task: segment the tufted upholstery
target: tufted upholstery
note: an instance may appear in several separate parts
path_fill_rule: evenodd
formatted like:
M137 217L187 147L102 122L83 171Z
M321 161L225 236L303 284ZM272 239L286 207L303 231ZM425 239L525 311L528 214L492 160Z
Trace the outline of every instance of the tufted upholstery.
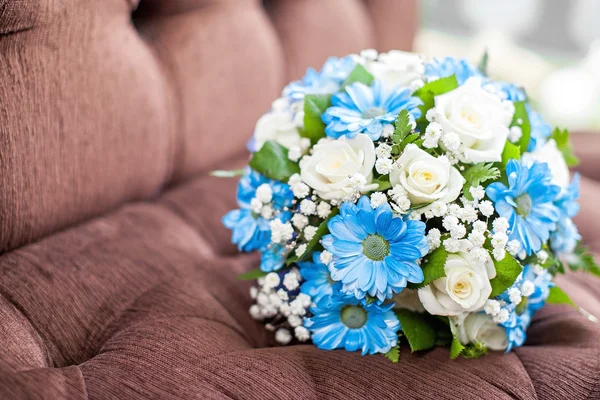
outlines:
M445 349L414 356L403 348L402 361L395 366L379 357L364 357L343 352L322 352L308 345L273 349L270 335L248 317L248 284L235 281L234 276L257 265L255 255L236 256L219 218L234 205L234 182L207 177L209 169L242 165L246 159L244 145L255 121L289 80L300 77L307 66L319 66L328 55L341 55L372 46L382 50L410 47L416 22L413 0L156 0L51 0L0 0L0 249L5 253L0 256L0 399L114 399L479 398L581 398L599 396L600 330L565 307L548 307L536 317L527 346L508 356L494 355L475 361L449 361ZM587 310L600 316L599 281L573 274L561 280L563 285ZM588 201L600 195L600 183L586 178L583 193ZM595 206L585 203L580 224L597 218ZM600 249L592 223L581 227L596 249ZM587 153L582 170L593 171L594 154Z

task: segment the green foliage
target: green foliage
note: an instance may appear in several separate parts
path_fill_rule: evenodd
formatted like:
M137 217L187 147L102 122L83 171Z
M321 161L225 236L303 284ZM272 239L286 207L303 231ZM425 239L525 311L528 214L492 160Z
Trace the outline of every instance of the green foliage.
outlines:
M478 65L479 70L485 75L487 76L488 75L487 72L489 60L489 56L488 51L486 48L482 56Z
M521 158L521 154L520 147L516 145L509 142L506 142L502 155L502 160L501 164L502 166L502 170L504 170L509 160L513 159L518 160Z
M600 268L595 261L593 256L586 247L579 243L575 250L573 254L569 255L566 259L568 265L571 270L576 271L581 271L595 275L600 277Z
M465 348L456 337L453 337L450 348L450 357L451 359L455 359L460 356L465 349Z
M374 79L373 75L370 74L362 65L358 64L351 72L342 85L342 89L349 85L350 85L356 82L359 82L369 86L371 85Z
M322 122L321 117L325 111L331 104L331 95L327 95L307 94L304 99L304 129L299 131L300 135L310 139L312 144L314 144L320 139L326 136L325 131L326 125Z
M461 354L464 358L475 359L487 354L488 350L482 343L477 342L477 343L466 345L461 353Z
M512 285L521 272L523 268L522 266L514 257L507 253L502 261L493 260L496 270L496 277L490 281L492 288L492 292L490 297L498 296Z
M445 246L441 246L432 252L422 261L421 266L424 276L424 282L417 284L409 282L408 287L412 289L417 289L425 286L432 282L445 276L445 270L444 268L448 257L448 253L444 247Z
M476 187L490 180L494 180L498 179L501 175L500 170L491 163L478 163L469 168L464 172L463 176L466 182L463 187L463 193L465 197L469 200L473 200L472 196L468 189L471 187Z
M289 257L286 261L286 266L296 262L305 260L307 256L311 254L314 250L317 245L319 245L321 239L324 235L328 233L328 221L339 213L339 208L334 208L330 214L319 226L315 234L311 240L307 244L305 252L299 257L294 254Z
M210 175L215 177L224 178L230 178L242 176L244 175L245 171L244 169L239 169L237 170L215 170L210 172Z
M288 157L288 150L277 142L270 140L263 145L259 151L254 153L250 161L249 166L254 170L266 177L269 178L280 181L287 182L292 175L300 172L298 164L291 161Z
M520 153L522 154L526 152L530 141L531 133L531 127L526 107L526 101L514 102L515 110L511 126L519 126L522 131L522 135L517 145L520 147ZM523 123L519 123L520 120Z
M549 304L566 304L571 306L577 309L576 305L564 291L557 286L555 286L549 289L549 295L546 302Z
M394 363L398 363L399 361L400 355L400 351L399 346L394 346L396 347L392 347L385 355L385 357L389 360Z
M395 128L394 133L390 136L393 143L392 150L392 154L400 154L409 143L413 143L418 139L419 135L418 133L412 133L413 127L411 123L409 114L407 110L402 110L398 115L394 124Z
M237 276L236 279L241 280L254 280L263 277L267 275L268 274L258 268L253 270L243 273Z
M426 113L429 109L433 108L435 104L434 97L449 92L459 87L458 82L456 79L455 75L447 77L430 82L426 84L414 93L414 96L419 97L424 104L419 107L422 111L422 115L417 122L420 131L424 132L427 124Z
M429 349L436 345L436 331L428 322L425 317L421 314L413 312L404 309L400 309L395 312L400 322L404 336L407 338L412 352Z
M556 127L552 133L551 138L555 140L557 147L561 152L568 166L572 167L579 164L579 160L574 154L572 146L570 142L570 138L568 130L564 129L564 131Z

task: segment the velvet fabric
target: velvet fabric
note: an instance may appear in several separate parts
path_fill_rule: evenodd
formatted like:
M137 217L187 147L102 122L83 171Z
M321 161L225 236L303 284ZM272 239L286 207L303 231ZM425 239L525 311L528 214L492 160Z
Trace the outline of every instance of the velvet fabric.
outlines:
M248 316L250 282L238 282L234 276L257 266L257 255L238 255L219 219L235 205L235 181L208 177L210 169L238 167L247 161L245 143L257 118L266 111L287 81L299 78L307 66L319 66L329 55L342 55L368 47L409 49L416 24L416 2L401 0L140 0L0 0L0 291L0 399L382 399L571 399L600 398L600 328L567 306L548 306L536 315L525 346L507 355L495 354L476 360L449 360L445 348L414 355L404 347L398 365L377 356L362 356L342 351L323 352L310 345L275 347L271 334ZM600 249L596 200L600 195L597 168L600 140L590 135L576 145L583 159L581 231L595 252ZM600 316L600 280L572 273L558 282L588 312Z

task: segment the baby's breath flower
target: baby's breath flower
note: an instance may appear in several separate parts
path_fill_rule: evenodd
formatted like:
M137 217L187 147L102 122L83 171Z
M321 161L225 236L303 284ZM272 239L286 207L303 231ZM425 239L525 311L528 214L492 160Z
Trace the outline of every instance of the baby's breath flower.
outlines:
M308 215L313 215L316 211L316 205L313 201L308 199L305 199L300 202L300 210L303 214Z
M437 249L441 244L441 232L436 228L431 228L427 234L427 238L430 250L431 251Z
M505 258L506 254L506 252L504 248L494 248L492 252L494 259L498 260L496 261L501 261Z
M443 218L443 226L446 230L450 231L453 228L458 225L459 221L457 217L455 216L450 215Z
M509 289L508 290L508 294L510 301L514 304L518 304L522 301L522 296L521 292L518 288L514 287L513 287Z
M252 198L250 202L250 206L253 212L257 214L259 214L262 212L263 204L259 199L255 197L256 198Z
M522 135L522 128L518 126L514 126L510 128L508 136L508 140L513 143L517 142L521 139Z
M317 207L317 214L319 217L324 219L328 217L331 212L331 206L328 202L321 201Z
M282 288L279 288L277 292L278 297L283 301L288 301L289 299L288 292Z
M304 198L308 196L310 192L310 190L308 186L304 183L302 182L298 182L300 183L296 183L293 185L291 187L293 193L296 198Z
M298 277L294 273L290 272L288 272L284 277L283 281L283 285L287 290L291 291L297 289L299 285Z
M493 224L494 233L495 232L501 232L506 233L509 227L509 225L508 220L504 217L499 217L494 220L492 224Z
M521 245L519 241L515 239L511 240L507 243L507 250L512 256L516 256L519 252L521 249Z
M274 272L271 272L265 276L265 282L263 286L266 289L271 289L277 287L280 283L280 278L278 274Z
M288 150L288 157L290 161L297 162L301 158L303 154L302 150L299 146L293 145L295 146L291 146Z
M393 170L394 166L393 161L389 158L378 158L375 164L375 168L378 173L382 175L387 175Z
M492 238L491 243L493 248L504 248L506 245L508 241L508 236L503 232L495 232Z
M486 231L487 231L487 224L483 221L477 220L479 221L476 221L472 224L473 230L474 231L478 232L483 233Z
M383 126L382 135L383 138L389 138L392 134L394 132L394 128L391 124L387 124Z
M374 208L374 209L387 202L387 196L382 192L374 192L376 193L372 193L370 198L371 200L371 207Z
M294 330L295 336L300 342L304 342L310 339L310 332L303 326L297 326Z
M503 323L507 321L509 317L509 312L506 308L502 308L493 318L494 322L500 324L498 323Z
M431 122L435 122L438 112L435 108L432 108L427 111L426 116L427 121Z
M304 238L308 241L312 240L317 231L318 227L310 225L304 228Z
M305 229L304 228L309 223L308 219L305 215L299 214L298 213L293 215L291 220L294 227L295 227L299 230Z
M460 139L459 135L453 132L449 132L444 135L441 140L445 147L451 152L456 153L458 150L460 146Z
M275 334L275 338L276 342L281 343L279 344L285 345L289 343L292 339L292 336L289 330L284 328L281 328L277 330Z
M486 314L494 316L498 314L500 312L501 308L500 303L496 300L492 299L488 299L484 307L484 310Z
M294 230L292 226L289 222L283 223L280 219L277 219L270 221L271 237L272 243L284 243L292 239Z
M521 284L521 292L522 296L527 297L528 297L533 294L533 293L535 289L535 285L531 281L527 280Z
M296 256L299 257L303 256L306 251L307 247L307 244L301 244L296 248L295 253Z
M259 186L256 190L256 198L264 204L269 203L272 201L273 192L271 186L268 184L264 183Z
M479 209L481 213L482 214L487 217L491 217L493 215L495 210L492 202L488 200L483 200L479 205Z
M540 250L536 255L538 259L541 264L545 264L548 259L548 253L544 250Z
M249 312L252 318L256 320L260 320L264 319L262 314L260 306L256 305L258 304L254 304L249 308Z
M388 145L384 143L380 143L377 147L375 151L377 157L380 158L390 158L391 156L391 146Z
M432 214L436 217L441 217L445 215L448 209L447 204L442 201L437 201L433 202L430 207Z
M486 249L480 247L476 247L471 250L470 253L475 261L478 263L482 264L486 262L489 258L488 259L489 255Z
M260 213L262 218L269 220L273 217L274 213L274 208L269 205L264 205L262 208Z
M290 326L293 328L300 326L303 322L303 318L297 315L290 315L287 320Z
M453 226L450 230L450 234L453 240L454 239L459 239L463 238L466 234L466 229L464 225L460 224Z
M332 254L329 251L325 250L320 254L320 260L323 264L327 265L331 262L332 258Z
M476 187L471 187L470 186L469 191L471 195L475 200L479 200L483 199L485 195L485 191L483 187L480 185Z
M443 243L445 248L447 252L452 253L457 253L460 247L460 243L458 240L450 238L451 239L445 239Z

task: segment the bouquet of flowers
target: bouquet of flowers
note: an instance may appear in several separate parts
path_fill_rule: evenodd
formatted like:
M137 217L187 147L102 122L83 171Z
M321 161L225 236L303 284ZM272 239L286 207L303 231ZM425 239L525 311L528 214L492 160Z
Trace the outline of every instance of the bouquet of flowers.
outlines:
M428 61L418 54L395 51L380 54L370 49L357 55L328 59L320 71L309 69L303 78L286 86L282 95L259 120L248 146L252 154L248 168L241 171L214 171L217 176L241 176L236 194L239 207L222 218L240 252L260 251L260 268L239 277L258 281L249 294L256 301L249 311L253 318L264 322L279 344L311 342L319 348L385 354L392 362L399 358L399 343L406 340L413 352L439 346L450 347L450 356L478 357L489 350L508 351L523 344L533 314L547 303L573 303L553 282L553 276L564 272L566 267L600 273L581 241L572 217L578 212L578 175L571 177L568 167L576 164L567 131L549 126L531 106L524 90L512 84L493 80L486 75L487 53L477 67L463 59L447 58Z

